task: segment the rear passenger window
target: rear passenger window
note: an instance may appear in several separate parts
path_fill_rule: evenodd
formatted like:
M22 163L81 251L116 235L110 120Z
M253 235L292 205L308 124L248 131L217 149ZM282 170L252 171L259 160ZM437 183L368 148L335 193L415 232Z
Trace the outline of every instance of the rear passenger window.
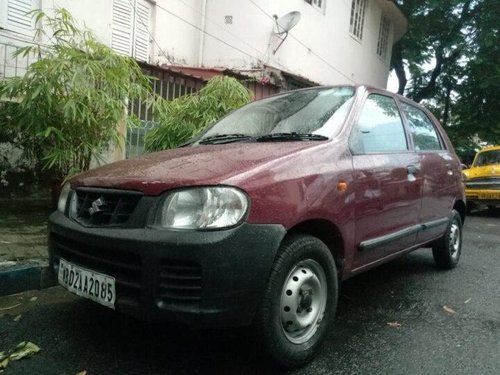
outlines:
M350 145L351 149L354 154L394 152L408 150L407 142L403 125L399 112L394 99L383 95L370 94L364 104L360 117L351 134L350 141Z
M434 125L423 111L413 106L406 103L402 103L402 107L409 124L414 145L416 150L441 150L442 148L440 140Z

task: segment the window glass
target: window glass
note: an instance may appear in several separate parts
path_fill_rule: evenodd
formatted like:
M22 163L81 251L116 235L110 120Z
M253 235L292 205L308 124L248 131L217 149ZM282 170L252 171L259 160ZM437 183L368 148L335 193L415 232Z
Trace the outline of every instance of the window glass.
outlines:
M442 149L439 137L433 124L423 111L413 106L406 103L402 103L402 107L408 120L415 149L418 150L438 150Z
M329 88L317 88L295 91L257 101L247 105L233 112L219 121L204 133L201 139L214 136L234 133L256 137L279 133L293 133L306 134L311 133L328 137L333 137L338 133L349 110L354 92L353 87L333 87Z
M478 167L490 165L500 164L500 150L493 150L489 151L485 151L478 153L478 154L474 162L474 167Z
M392 98L386 96L375 94L371 94L364 104L360 117L351 134L350 143L351 149L355 154L406 151L408 148L404 128L398 109L395 102Z

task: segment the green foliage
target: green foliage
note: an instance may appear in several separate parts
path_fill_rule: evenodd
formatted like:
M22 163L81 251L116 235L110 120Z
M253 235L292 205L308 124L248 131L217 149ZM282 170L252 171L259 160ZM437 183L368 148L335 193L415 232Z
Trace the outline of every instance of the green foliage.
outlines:
M498 30L500 15L500 3L496 0L397 0L398 4L409 20L409 29L406 35L394 46L391 64L395 70L400 84L399 93L404 94L416 101L425 100L444 125L456 145L466 147L480 140L492 143L500 143L500 125L497 114L500 103L500 75L499 71L500 49Z
M172 101L159 103L155 113L155 121L161 125L146 135L145 143L147 151L156 151L175 147L187 141L206 127L231 111L248 103L252 97L250 91L234 78L223 76L215 76L199 92L178 98Z
M464 68L465 79L457 84L456 90L460 95L454 103L452 110L456 117L456 134L463 139L470 140L471 136L470 130L481 139L492 144L500 144L500 120L498 113L500 106L500 47L499 43L500 37L499 33L500 5L499 1L484 1L481 10L481 17L476 20L476 32L475 37L476 43L472 52L473 56Z
M8 119L9 129L15 128L19 134L17 146L22 147L29 157L41 163L44 168L50 170L56 179L62 179L72 174L88 169L92 159L98 159L111 145L119 143L120 136L117 125L126 119L126 101L137 97L150 98L150 86L147 78L133 59L118 55L106 46L100 43L90 31L79 29L71 15L65 9L58 9L52 17L39 10L33 11L32 15L40 26L37 30L37 36L44 34L51 39L52 44L42 49L38 44L19 49L17 55L37 54L42 57L29 66L26 76L7 79L0 82L0 99L15 101L16 110L0 116Z

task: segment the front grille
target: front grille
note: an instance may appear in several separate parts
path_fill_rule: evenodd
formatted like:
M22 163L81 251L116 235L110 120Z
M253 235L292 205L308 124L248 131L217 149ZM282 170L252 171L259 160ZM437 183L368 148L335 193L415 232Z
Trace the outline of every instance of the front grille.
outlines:
M470 180L466 182L466 187L470 189L494 190L500 190L500 178L498 177L485 177L481 178L478 178Z
M199 305L201 299L202 283L202 270L200 265L194 262L175 261L163 259L160 264L159 283L158 293L161 302L168 305L172 304L190 306L195 306Z
M140 301L140 293L142 274L142 264L140 255L129 252L96 246L71 240L53 233L51 235L51 241L55 255L79 266L111 276L115 278L116 292L118 298L130 298L138 302Z
M127 222L137 205L142 196L141 193L130 191L108 190L77 189L75 193L76 194L75 207L71 209L71 217L86 226L120 226Z

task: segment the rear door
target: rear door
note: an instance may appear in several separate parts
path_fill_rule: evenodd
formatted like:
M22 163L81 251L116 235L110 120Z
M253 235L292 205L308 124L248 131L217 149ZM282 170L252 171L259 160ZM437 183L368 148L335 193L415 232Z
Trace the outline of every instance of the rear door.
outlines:
M415 244L418 228L422 189L422 181L420 159L418 155L410 150L408 136L395 101L391 96L371 92L366 98L350 135L349 141L353 158L355 202L355 235L357 247L354 257L353 271L359 270L383 258L411 247Z
M410 129L413 146L419 158L423 180L423 189L422 206L420 214L420 221L422 229L417 238L417 242L422 244L438 237L445 231L451 211L457 196L457 187L460 183L456 180L462 178L459 163L452 151L448 150L435 125L423 110L407 102L400 102L402 111Z

